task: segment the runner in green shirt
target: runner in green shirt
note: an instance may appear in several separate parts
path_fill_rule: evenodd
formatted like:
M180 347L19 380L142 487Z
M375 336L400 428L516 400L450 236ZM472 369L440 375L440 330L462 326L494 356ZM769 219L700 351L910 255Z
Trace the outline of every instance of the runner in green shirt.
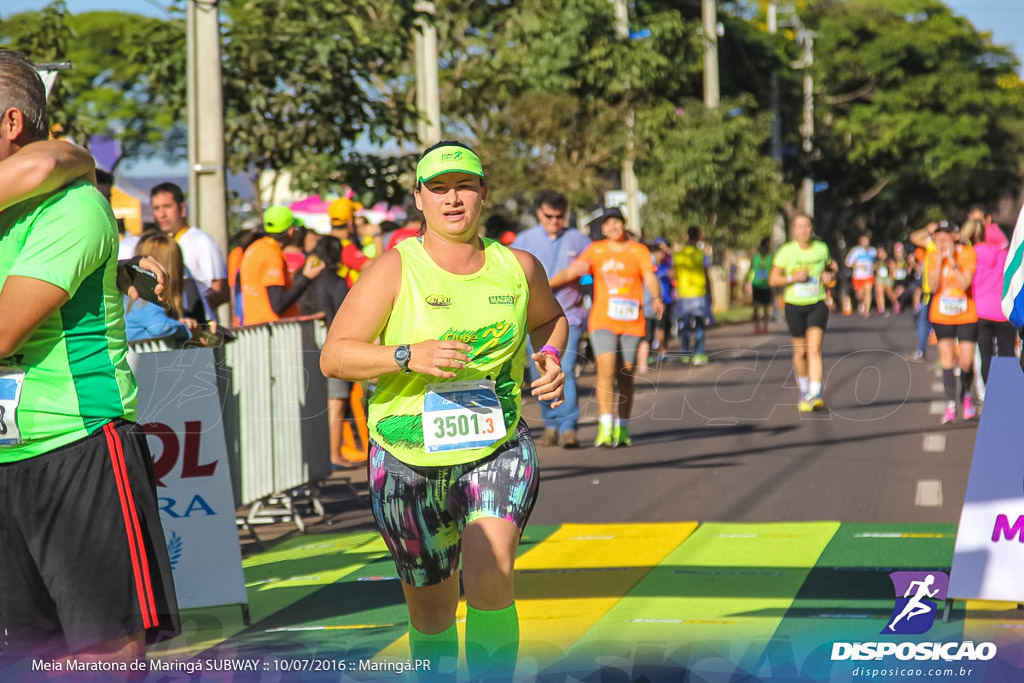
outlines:
M768 281L773 258L769 248L769 238L765 237L760 243L758 250L752 257L747 279L748 283L747 288L752 300L754 331L755 335L768 334L769 330L768 325L772 303L772 290Z
M798 407L801 413L825 409L821 395L823 370L822 341L829 314L825 301L825 288L837 270L837 264L831 259L827 244L813 239L813 223L809 216L801 214L794 218L791 227L792 240L781 246L774 257L769 282L770 286L785 287L784 295L786 320L793 340L793 358L800 394Z
M16 52L0 48L0 188L17 187L22 196L12 197L0 189L0 376L0 558L0 590L7 655L74 654L81 660L133 661L144 658L144 638L178 633L176 599L159 517L151 459L144 432L134 423L136 384L128 365L117 257L118 231L109 205L92 184L80 179L54 189L70 175L54 155L48 167L43 157L33 183L18 174L25 158L49 133L44 86L32 63Z

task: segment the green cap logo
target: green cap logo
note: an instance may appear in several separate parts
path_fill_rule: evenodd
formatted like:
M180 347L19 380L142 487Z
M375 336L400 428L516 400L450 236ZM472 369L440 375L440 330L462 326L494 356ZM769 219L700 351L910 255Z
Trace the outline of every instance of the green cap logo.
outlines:
M481 161L475 153L468 149L461 147L450 145L434 149L420 160L417 166L417 179L419 183L423 183L445 173L454 172L464 172L483 178L484 174Z

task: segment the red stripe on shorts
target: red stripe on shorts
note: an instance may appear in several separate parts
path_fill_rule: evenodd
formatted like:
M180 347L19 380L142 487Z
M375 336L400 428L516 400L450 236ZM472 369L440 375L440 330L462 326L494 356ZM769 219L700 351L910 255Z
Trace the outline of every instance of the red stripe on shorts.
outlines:
M107 423L104 428L117 486L128 542L137 594L143 621L143 628L148 629L154 627L158 622L154 605L147 558L135 508L133 497L128 480L121 440L112 423Z

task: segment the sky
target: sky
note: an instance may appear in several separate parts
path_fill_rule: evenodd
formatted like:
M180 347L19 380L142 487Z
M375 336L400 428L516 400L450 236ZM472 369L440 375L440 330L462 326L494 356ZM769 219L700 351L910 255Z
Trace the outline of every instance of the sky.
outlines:
M967 17L979 31L992 33L993 42L1012 47L1024 63L1024 12L1022 8L1023 0L944 0L957 13ZM71 14L97 10L109 10L130 11L151 16L162 17L167 16L165 9L167 3L162 0L65 0ZM40 9L48 4L48 0L0 0L0 18L23 11ZM150 163L141 163L124 170L133 175L148 175L150 166L155 170L159 167ZM1024 73L1024 66L1019 72Z

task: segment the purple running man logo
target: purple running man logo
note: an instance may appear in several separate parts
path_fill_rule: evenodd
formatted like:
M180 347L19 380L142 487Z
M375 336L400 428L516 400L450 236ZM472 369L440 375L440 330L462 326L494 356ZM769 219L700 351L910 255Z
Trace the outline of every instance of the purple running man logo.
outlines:
M915 635L925 633L933 626L938 604L946 599L949 579L945 572L937 571L903 571L890 573L895 593L895 603L891 618L881 634L892 634Z

